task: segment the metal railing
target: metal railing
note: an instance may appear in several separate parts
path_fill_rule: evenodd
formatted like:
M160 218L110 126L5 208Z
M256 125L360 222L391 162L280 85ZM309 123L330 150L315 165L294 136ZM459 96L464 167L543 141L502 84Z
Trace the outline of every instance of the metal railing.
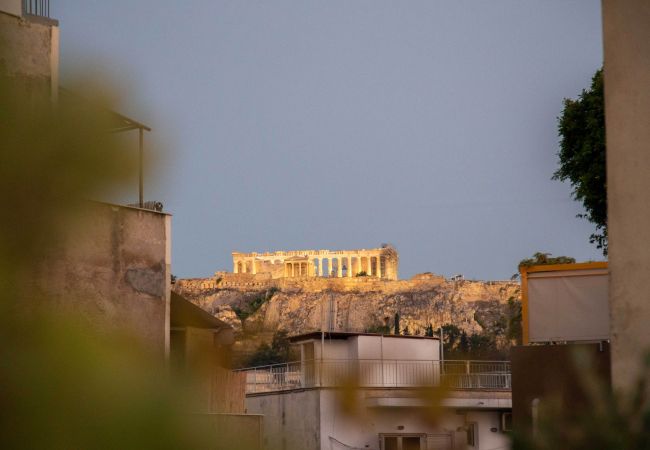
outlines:
M405 387L444 386L452 389L511 390L511 376L510 363L506 361L468 361L405 360L357 359L359 360L310 360L241 369L239 371L246 372L246 393L258 393L317 387L336 387L348 385L362 387Z
M26 14L50 18L50 13L49 0L22 0L23 9L23 13Z

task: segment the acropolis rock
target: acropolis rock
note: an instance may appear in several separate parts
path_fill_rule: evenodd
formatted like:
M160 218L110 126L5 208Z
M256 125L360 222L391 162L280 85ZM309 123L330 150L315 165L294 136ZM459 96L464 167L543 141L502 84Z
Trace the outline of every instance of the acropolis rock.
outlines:
M509 298L519 300L520 288L518 281L480 281L446 278L428 272L417 275L407 280L397 280L397 253L391 248L389 252L384 249L333 252L319 251L320 258L314 254L297 252L256 253L252 254L233 253L233 264L239 272L216 272L214 277L178 280L173 288L179 293L216 316L234 326L236 330L269 335L280 328L294 334L317 330L336 331L376 331L389 324L397 312L400 316L400 324L414 334L422 334L429 324L435 329L444 324L453 324L470 335L498 328L504 319ZM322 260L329 257L338 259L333 271L319 271ZM349 277L348 272L366 275Z

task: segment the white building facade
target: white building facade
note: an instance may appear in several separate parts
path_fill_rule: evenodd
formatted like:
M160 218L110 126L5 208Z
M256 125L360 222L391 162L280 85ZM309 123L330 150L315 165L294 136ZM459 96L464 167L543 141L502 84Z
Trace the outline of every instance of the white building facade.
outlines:
M301 348L301 360L293 363L247 369L247 412L264 415L264 439L268 449L304 450L361 449L403 450L506 449L510 444L505 424L511 411L511 400L509 364L505 362L441 361L439 339L405 336L387 336L353 333L325 333L317 332L292 338L293 343Z

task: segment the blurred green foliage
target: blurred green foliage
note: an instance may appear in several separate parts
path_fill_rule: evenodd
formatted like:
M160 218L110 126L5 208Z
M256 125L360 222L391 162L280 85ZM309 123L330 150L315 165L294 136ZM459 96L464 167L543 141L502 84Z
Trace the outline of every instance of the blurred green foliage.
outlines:
M589 360L577 352L574 358L582 389L586 394L586 403L578 405L564 405L560 399L550 396L541 400L539 404L539 417L536 432L519 432L513 434L513 450L552 450L559 449L582 450L597 450L650 449L650 401L648 380L650 380L650 354L645 357L642 371L638 376L635 384L629 387L629 392L616 392L604 381L596 376Z
M169 384L164 360L153 362L128 333L103 334L81 317L68 310L64 314L47 297L47 288L38 277L44 263L57 263L53 248L62 242L64 235L74 234L76 212L84 208L88 200L121 185L135 169L119 146L116 135L108 131L114 127L111 110L115 97L102 89L85 89L95 94L82 102L55 102L19 80L0 78L0 157L0 190L3 194L2 215L0 222L0 420L0 448L61 449L146 449L213 448L206 434L198 433L186 405Z

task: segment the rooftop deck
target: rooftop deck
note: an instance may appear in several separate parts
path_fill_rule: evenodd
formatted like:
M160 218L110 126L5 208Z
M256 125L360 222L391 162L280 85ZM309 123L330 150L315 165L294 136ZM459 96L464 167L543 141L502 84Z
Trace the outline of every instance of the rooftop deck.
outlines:
M442 386L456 390L498 390L507 391L511 390L511 378L510 361L484 361L466 360L460 361L363 359L345 360L327 359L302 361L240 369L246 373L246 394L282 391L298 389L352 385L364 388L408 388L430 386Z

